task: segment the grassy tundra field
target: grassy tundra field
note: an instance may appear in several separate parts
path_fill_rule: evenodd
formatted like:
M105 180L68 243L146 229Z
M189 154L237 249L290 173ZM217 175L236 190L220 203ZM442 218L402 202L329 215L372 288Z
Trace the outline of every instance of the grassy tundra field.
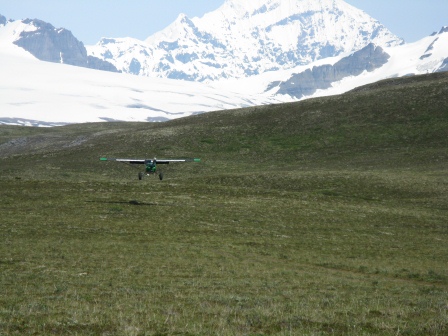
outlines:
M159 124L143 123L104 123L67 126L47 129L0 125L0 335L448 335L448 73L383 81L336 97L312 99L302 102L211 113ZM99 162L99 157L201 157L202 163L172 164L163 168L165 179L148 178L139 182L135 168L115 162Z

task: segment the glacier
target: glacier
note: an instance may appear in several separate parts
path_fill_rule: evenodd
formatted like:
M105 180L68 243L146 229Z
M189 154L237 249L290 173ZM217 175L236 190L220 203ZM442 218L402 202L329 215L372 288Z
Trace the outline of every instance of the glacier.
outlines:
M20 21L14 21L0 27L0 124L11 124L35 126L55 126L70 123L78 123L108 121L163 121L211 111L236 108L273 103L278 101L257 95L253 97L230 90L219 89L203 83L185 82L161 78L157 79L126 74L103 71L63 64L41 61L28 52L13 43L17 37L21 28L31 29Z

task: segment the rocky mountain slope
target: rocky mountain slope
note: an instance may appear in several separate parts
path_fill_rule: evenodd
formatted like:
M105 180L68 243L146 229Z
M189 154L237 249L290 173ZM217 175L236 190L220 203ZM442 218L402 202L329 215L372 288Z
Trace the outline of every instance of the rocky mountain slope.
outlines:
M265 73L257 76L235 80L224 80L214 84L224 88L231 88L245 94L263 93L281 100L294 100L342 93L363 85L385 79L399 77L448 71L448 27L444 27L438 31L416 42L392 47L382 47L371 44L362 49L344 57L326 58L305 66L301 66L288 70Z
M118 72L115 66L108 62L87 54L87 51L83 43L76 38L70 31L64 28L56 28L49 23L36 19L30 19L15 21L7 21L5 17L0 16L0 26L4 27L5 32L9 32L7 42L4 38L2 43L11 42L27 51L39 60L51 62L71 65L106 71Z

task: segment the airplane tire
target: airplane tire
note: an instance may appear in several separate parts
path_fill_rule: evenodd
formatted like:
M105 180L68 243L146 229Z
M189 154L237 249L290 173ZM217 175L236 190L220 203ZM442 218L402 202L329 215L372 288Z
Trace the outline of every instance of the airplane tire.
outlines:
M159 179L162 180L163 180L163 174L161 171L159 174Z
M138 179L141 180L142 180L143 176L143 174L141 171L138 175Z

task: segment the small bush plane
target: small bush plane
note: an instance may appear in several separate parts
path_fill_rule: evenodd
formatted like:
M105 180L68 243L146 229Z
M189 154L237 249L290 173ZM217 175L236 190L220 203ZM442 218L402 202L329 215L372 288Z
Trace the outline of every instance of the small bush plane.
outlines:
M157 169L157 164L166 164L180 162L200 162L200 159L196 158L176 159L159 159L155 158L151 159L130 159L112 158L108 158L102 157L99 161L111 161L120 162L131 165L136 165L141 164L145 165L145 172L138 172L138 180L142 180L145 175L148 176L153 175L158 176L160 180L163 180L163 172L159 172Z

